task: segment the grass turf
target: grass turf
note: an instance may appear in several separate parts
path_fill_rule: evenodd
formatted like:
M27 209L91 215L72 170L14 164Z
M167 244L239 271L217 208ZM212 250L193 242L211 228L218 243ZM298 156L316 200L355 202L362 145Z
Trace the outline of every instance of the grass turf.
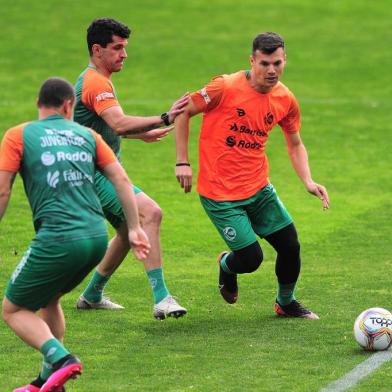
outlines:
M317 391L344 374L369 356L355 344L351 328L356 317L365 307L380 306L391 309L390 273L391 269L391 140L389 120L391 111L389 72L392 60L387 50L392 12L387 2L343 1L316 3L309 0L283 1L275 4L251 0L240 2L230 0L181 2L176 0L164 3L152 0L142 2L119 0L115 4L99 1L52 1L36 3L17 0L2 8L4 37L0 50L0 81L3 87L0 105L0 133L16 124L36 117L34 103L40 83L49 76L58 75L74 81L87 62L85 31L91 19L100 16L116 17L133 27L128 59L123 71L112 78L126 112L143 115L156 114L166 110L174 99L185 91L198 89L215 74L232 72L247 67L251 41L259 31L279 31L287 41L288 64L283 80L296 94L302 109L302 137L308 149L314 178L327 186L331 197L331 210L322 213L320 203L306 193L290 167L282 134L278 128L272 133L268 148L272 181L295 220L302 246L303 267L297 291L298 298L321 316L321 321L281 320L274 317L272 307L275 295L274 251L262 241L266 259L258 272L240 278L240 299L236 306L226 305L218 294L215 257L225 247L202 210L195 193L183 195L174 177L174 152L172 136L155 145L132 141L123 142L123 160L131 179L160 204L164 212L162 231L166 279L170 290L190 312L184 319L155 322L152 318L152 296L141 265L129 256L110 282L108 293L127 308L121 312L76 312L74 306L81 287L65 297L63 303L67 321L66 345L83 359L86 371L79 380L69 383L72 391L299 391ZM33 235L29 209L18 179L7 213L0 226L1 292ZM41 359L40 354L24 345L2 324L0 328L0 390L7 391L28 381L36 375ZM369 390L390 391L392 364L387 363L355 388L356 392ZM200 117L192 120L191 155L194 168L197 161L197 139Z

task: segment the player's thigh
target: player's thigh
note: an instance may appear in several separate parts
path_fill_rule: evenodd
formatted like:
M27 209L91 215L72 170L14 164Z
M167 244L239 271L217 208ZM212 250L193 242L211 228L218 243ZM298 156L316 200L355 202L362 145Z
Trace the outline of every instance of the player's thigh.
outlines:
M108 242L107 235L90 239L84 239L67 242L41 241L33 241L11 276L5 294L8 299L16 305L30 309L34 311L46 306L50 301L61 293L68 292L74 287L99 263L106 251Z
M286 208L279 198L272 184L269 184L261 189L256 195L251 198L250 203L246 206L246 210L251 220L254 231L262 238L278 231L292 223L293 220Z
M212 222L227 245L232 250L238 250L246 247L256 241L256 236L247 213L241 204L237 202L222 202L209 199L200 196L201 204Z
M96 191L100 201L105 217L114 228L117 229L125 219L121 204L116 191L114 187L110 181L103 175L99 172L96 172L95 179ZM135 194L142 193L141 189L134 185L133 187Z

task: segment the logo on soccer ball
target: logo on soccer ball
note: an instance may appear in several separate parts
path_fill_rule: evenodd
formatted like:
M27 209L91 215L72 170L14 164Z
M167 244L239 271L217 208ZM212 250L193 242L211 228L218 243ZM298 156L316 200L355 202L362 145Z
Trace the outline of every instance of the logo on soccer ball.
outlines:
M223 233L226 239L230 241L233 241L236 237L236 230L232 227L226 227L223 229Z
M47 152L42 153L41 158L41 162L46 166L50 166L54 164L56 159L55 158L55 157L52 153L47 151Z

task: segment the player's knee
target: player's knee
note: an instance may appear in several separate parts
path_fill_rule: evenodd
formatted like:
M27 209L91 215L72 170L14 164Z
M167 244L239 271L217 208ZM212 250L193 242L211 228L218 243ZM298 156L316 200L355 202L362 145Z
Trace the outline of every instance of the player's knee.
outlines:
M291 237L288 237L287 240L284 245L280 251L277 252L281 254L284 253L293 257L299 257L300 253L300 244L296 235Z
M163 218L163 214L162 210L158 204L153 200L148 198L138 203L139 214L142 225L154 225L159 226Z
M241 260L241 265L242 273L251 273L257 270L260 266L263 260L263 253L261 247L257 241L252 244L240 250L232 252Z
M11 307L9 301L5 296L2 303L2 318L4 322L8 325L9 325L10 318L11 318L13 313L11 309L12 305Z
M149 220L154 223L158 225L160 225L161 222L163 217L163 212L159 205L156 204L152 206L152 207L149 211Z

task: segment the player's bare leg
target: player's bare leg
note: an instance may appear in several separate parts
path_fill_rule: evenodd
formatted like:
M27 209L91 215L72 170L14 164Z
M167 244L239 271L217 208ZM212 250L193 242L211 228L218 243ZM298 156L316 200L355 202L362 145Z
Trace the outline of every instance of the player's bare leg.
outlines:
M59 340L55 338L48 324L34 312L28 309L18 306L14 304L6 298L3 299L3 318L6 323L15 333L19 337L29 345L42 353L44 357L44 362L48 363L54 370L47 380L40 379L40 386L32 385L33 384L14 390L16 391L20 390L25 391L28 386L32 390L32 388L40 388L39 391L49 391L52 386L62 387L70 378L74 378L81 374L82 369L82 365L79 360L68 352ZM61 333L62 328L62 320L55 320L56 315L53 315L52 322ZM62 315L62 311L57 313L57 316Z
M187 310L178 304L170 294L165 284L162 267L162 254L160 240L160 226L162 219L162 211L156 202L147 196L144 192L136 194L137 203L142 226L148 237L151 245L150 253L144 262L144 266L153 291L154 301L154 317L157 319L164 319L167 317L179 317L185 315Z

